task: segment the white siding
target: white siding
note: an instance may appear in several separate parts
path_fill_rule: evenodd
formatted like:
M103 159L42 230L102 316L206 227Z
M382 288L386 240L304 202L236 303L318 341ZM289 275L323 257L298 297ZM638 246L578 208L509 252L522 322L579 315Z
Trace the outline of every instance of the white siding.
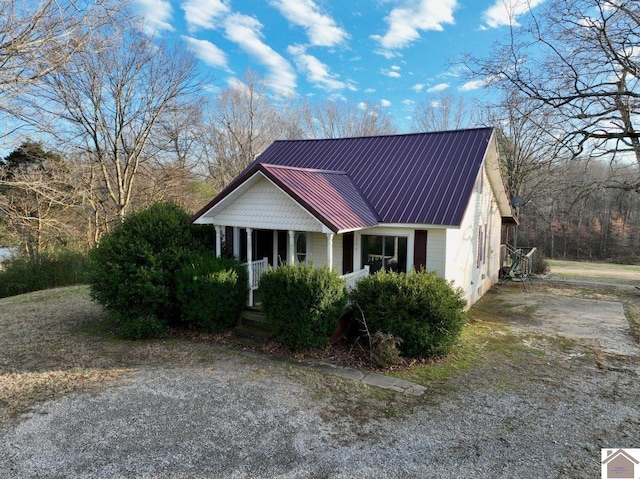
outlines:
M259 229L308 231L323 231L323 225L287 195L265 178L261 178L254 182L242 195L237 197L221 210L215 211L212 223L227 226L246 227Z
M432 229L427 231L427 258L426 271L435 271L442 276L445 277L446 273L445 265L446 253L446 229Z
M449 280L453 280L455 285L463 288L469 307L483 295L498 280L501 219L488 178L483 167L483 185L482 192L474 190L461 225L460 229L452 229L447 231L446 247L447 253L447 271L445 277ZM486 240L483 245L485 257L478 268L477 257L478 253L479 231L482 227L482 235Z
M323 233L310 233L311 245L311 253L310 260L314 265L316 267L321 267L328 264L327 251L327 235ZM334 234L333 239L333 270L342 275L342 251L343 239L342 235Z

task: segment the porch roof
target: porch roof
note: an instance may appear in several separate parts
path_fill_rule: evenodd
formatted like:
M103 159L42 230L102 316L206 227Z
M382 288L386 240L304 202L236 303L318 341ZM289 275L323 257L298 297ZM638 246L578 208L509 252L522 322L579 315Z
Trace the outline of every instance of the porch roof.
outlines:
M375 226L378 222L376 216L346 173L341 171L335 171L288 167L262 163L257 165L257 169L261 170L264 174L311 213L326 226L336 233Z
M277 187L330 231L337 233L371 227L378 224L377 218L363 197L345 172L289 167L261 163L255 165L244 172L238 180L238 188L223 190L207 207L207 211L202 211L202 216L208 216L227 198L233 195L242 188L251 187L257 175L264 177ZM272 211L277 215L279 211Z

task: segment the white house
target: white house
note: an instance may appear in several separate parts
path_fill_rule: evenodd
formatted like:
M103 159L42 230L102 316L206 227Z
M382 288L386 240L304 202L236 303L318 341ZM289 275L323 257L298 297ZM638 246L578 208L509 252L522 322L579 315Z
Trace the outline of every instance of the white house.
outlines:
M501 173L494 130L490 128L398 135L333 139L276 141L193 217L194 224L213 224L216 229L216 250L219 255L225 251L248 263L263 258L274 268L283 263L310 262L317 266L327 265L342 274L373 272L382 267L398 271L423 268L433 270L463 289L469 307L497 281L501 265L500 244L502 225L515 222Z

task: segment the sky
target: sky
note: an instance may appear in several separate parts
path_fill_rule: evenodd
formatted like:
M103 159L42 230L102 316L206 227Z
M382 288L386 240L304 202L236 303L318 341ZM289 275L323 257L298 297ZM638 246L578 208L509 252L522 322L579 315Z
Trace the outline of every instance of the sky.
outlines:
M275 97L308 98L313 101L334 100L351 102L365 108L366 101L387 109L399 127L407 127L417 105L447 94L468 98L486 95L482 80L470 81L463 77L460 66L454 65L464 52L486 57L493 42L504 38L511 24L517 27L519 16L529 8L535 8L545 0L136 0L136 5L145 20L145 31L163 38L179 37L198 58L203 69L212 79L211 90L215 92L234 84L249 69L257 72L267 82L269 92Z

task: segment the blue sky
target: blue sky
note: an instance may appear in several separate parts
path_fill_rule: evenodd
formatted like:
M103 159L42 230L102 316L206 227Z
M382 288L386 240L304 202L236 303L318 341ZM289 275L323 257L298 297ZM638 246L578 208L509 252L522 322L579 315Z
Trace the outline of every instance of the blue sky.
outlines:
M493 41L505 38L510 23L517 24L517 18L530 7L536 7L545 0L151 0L136 0L136 4L145 19L145 29L161 37L179 36L201 61L202 66L213 77L213 91L233 84L249 68L256 71L267 81L271 95L298 98L345 100L358 104L366 101L388 108L398 126L407 125L416 104L444 93L471 97L484 95L482 81L468 82L452 64L464 51L486 56Z

